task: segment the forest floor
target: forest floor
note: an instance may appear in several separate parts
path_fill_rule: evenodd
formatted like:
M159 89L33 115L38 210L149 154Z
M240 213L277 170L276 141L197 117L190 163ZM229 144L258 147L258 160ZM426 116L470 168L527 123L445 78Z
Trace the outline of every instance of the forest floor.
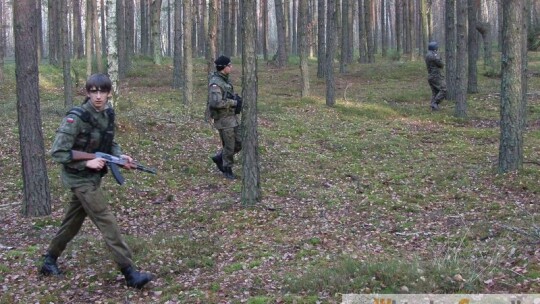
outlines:
M159 67L139 57L121 88L117 109L118 131L116 137L126 153L159 171L156 176L140 172L124 172L127 183L118 187L111 176L105 176L103 186L140 269L157 275L142 291L127 288L96 228L88 220L59 260L59 267L67 273L61 279L38 276L38 264L62 219L69 191L61 187L58 165L46 158L52 202L52 215L35 218L21 217L22 188L14 68L10 63L5 67L6 81L0 84L0 170L2 175L0 205L0 303L340 303L343 293L540 293L540 183L540 77L540 54L531 53L527 121L524 137L524 167L519 173L497 174L499 135L500 78L485 78L479 62L479 93L468 95L468 120L454 118L455 103L444 101L440 112L431 112L429 105L430 94L423 62L393 62L380 59L373 65L351 64L344 74L336 73L336 107L325 106L325 81L316 77L316 62L311 62L311 98L300 98L300 72L296 61L281 71L259 62L258 127L262 201L252 208L241 204L242 179L230 181L223 178L209 158L221 146L217 134L203 119L207 78L202 61L196 61L194 105L183 105L181 93L170 88L172 69L170 61ZM62 72L45 64L40 67L40 100L45 146L48 151L63 115ZM241 63L234 61L233 80L237 92L241 93ZM82 89L83 79L78 79L76 103L83 100ZM242 156L238 157L234 173L241 175ZM75 62L75 69L84 76L83 63Z

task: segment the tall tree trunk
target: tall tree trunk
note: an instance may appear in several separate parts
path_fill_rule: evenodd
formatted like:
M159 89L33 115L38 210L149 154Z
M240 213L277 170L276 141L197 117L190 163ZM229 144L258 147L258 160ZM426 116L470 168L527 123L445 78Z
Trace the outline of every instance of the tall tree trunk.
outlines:
M183 66L184 75L183 80L183 101L185 105L193 104L193 67L192 44L192 6L190 1L183 1L183 30L184 34L183 45L184 46L183 51L184 55L183 60L184 65Z
M258 127L257 108L258 85L257 70L256 37L257 37L256 24L256 0L243 0L243 34L242 71L243 78L242 83L243 88L242 92L244 103L242 114L242 143L243 175L241 201L244 206L251 206L261 202L261 190L260 179L259 158L258 153L259 149L257 127Z
M300 66L302 82L301 96L306 97L310 95L309 69L308 64L308 42L307 44L308 36L308 15L307 0L299 0L299 48Z
M175 0L174 27L174 46L173 69L173 80L172 87L179 90L182 88L183 62L183 46L182 41L183 35L182 28L182 0ZM218 0L210 0L214 2Z
M446 73L447 89L447 94L446 98L449 100L456 100L456 39L455 16L455 0L446 0L445 9L445 15L446 19L445 24L445 41L446 39L445 48Z
M467 118L467 97L466 93L467 89L467 20L468 0L457 0L457 24L456 63L456 101L455 116L459 118Z
M261 0L262 11L263 17L263 29L261 34L262 38L263 48L263 57L265 61L268 61L268 12L268 1L266 0Z
M71 58L69 42L69 34L68 5L67 0L60 0L59 3L61 9L60 12L61 37L62 45L61 49L62 53L61 54L63 69L64 97L64 105L65 109L73 107L73 92L71 74Z
M150 31L150 12L149 0L140 0L141 14L140 20L141 26L141 53L145 55L150 55L150 40L151 36Z
M359 63L368 63L368 57L367 52L368 54L367 40L368 30L366 27L366 23L365 19L366 17L364 0L358 0L358 12L359 28L358 32L359 38Z
M172 21L171 10L172 12L171 5L171 0L167 0L167 41L166 56L172 57L172 44L173 44L171 40L172 30Z
M37 19L38 29L38 59L38 63L42 61L41 60L45 55L45 48L43 38L43 23L42 10L41 1L37 1L36 4L37 13L38 21Z
M283 4L282 0L275 0L276 19L277 27L278 46L277 53L277 60L276 62L277 66L281 68L285 66L287 63L288 58L286 48L287 43L286 38L286 25L284 13L283 8Z
M37 13L35 0L18 0L13 2L16 73L17 108L22 171L23 187L24 194L21 213L25 216L43 216L51 213L51 203L45 156L45 151L42 130L42 124L40 112L38 65L37 56Z
M161 10L162 0L152 0L151 8L152 14L151 21L152 19L152 39L153 51L152 49L153 57L153 62L157 65L161 65L162 61L161 46ZM189 17L192 18L192 16Z
M100 35L100 31L98 19L98 12L96 2L93 6L94 9L92 13L93 15L94 36L95 46L95 50L97 65L98 72L103 73L105 70L103 59L103 47L107 45L107 43L104 44L103 42L106 37L104 29L105 29L104 23L105 17L105 11L101 8L102 23L101 38ZM107 49L105 49L105 53L107 53ZM87 0L92 1L94 0Z
M293 5L292 12L291 33L292 37L291 54L296 55L298 54L298 12L297 1L295 0L291 0Z
M222 47L224 55L230 57L232 54L232 40L230 26L231 21L230 18L231 14L230 13L230 1L234 1L232 0L223 0L223 9L221 10L222 18L222 29L223 35L222 39L223 39Z
M83 58L84 54L84 47L82 31L81 13L80 0L72 0L73 6L73 40L74 58L79 59Z
M396 50L397 56L396 54L396 59L399 60L401 55L403 51L403 33L402 29L403 25L403 0L395 0L395 20Z
M99 44L100 52L96 51L96 54L99 54L98 65L100 72L104 71L103 65L102 61L100 64L101 57L102 58L101 54L106 54L108 49L107 42L108 39L106 31L106 13L105 0L100 0L101 5L99 9L101 22L101 43ZM98 20L98 11L97 9L93 12L96 15L95 20L96 35L96 39L98 39L98 31L99 27ZM96 42L96 48L98 45ZM97 7L97 3L96 6Z
M372 20L373 16L372 11L372 0L364 0L364 5L365 19L364 17L366 34L367 56L367 63L374 63L375 61L374 52L375 54L375 43L373 34L374 32L372 28L373 27Z
M524 3L520 0L506 0L502 7L503 20L502 29L502 71L501 88L501 120L500 127L501 131L500 138L498 170L501 173L520 170L523 165L523 135L526 119L526 95L527 86L525 73L527 68L526 51L526 41L524 38L526 34L526 21L524 21Z
M130 71L132 64L132 59L135 53L135 22L134 18L135 14L135 8L133 0L125 0L125 30L126 52L125 65L126 71Z
M348 19L349 13L348 15L349 9L349 0L343 0L342 2L343 12L341 16L342 23L341 32L340 67L340 73L346 73L347 57L347 53L349 50L349 42L350 44L349 35L349 26L348 28L349 23Z
M107 0L107 24L106 28L107 32L107 71L110 79L112 83L112 96L108 99L115 108L117 104L117 99L119 92L118 62L117 29L116 6L116 0Z
M326 66L326 105L332 108L335 104L335 88L334 67L333 63L335 55L336 45L336 15L335 0L327 0L327 28L326 26L327 33L326 35L327 39Z
M49 25L48 29L49 35L49 64L59 67L60 65L60 53L59 46L61 45L60 38L60 27L58 23L60 18L58 10L59 8L59 1L48 1L48 21Z
M386 8L386 4L388 0L381 0L381 6L380 4L381 13L381 17L380 15L381 21L381 47L382 57L386 57L387 55L388 43L387 36L387 32L386 13L387 15Z
M207 76L213 71L214 67L214 62L217 57L217 4L218 0L209 0L208 15L208 32L206 45L207 49L206 53L207 67Z
M478 10L479 0L468 0L468 66L468 76L467 93L478 93L477 69L478 49L478 33L476 29L476 24L478 17Z
M86 3L86 11L90 13L86 13L85 39L86 45L86 73L87 79L92 73L92 65L93 47L93 41L92 28L94 23L92 18L96 16L95 15L90 12L94 10L94 1L88 0Z
M200 11L200 18L198 34L199 40L199 51L200 49L199 55L203 57L206 53L207 34L205 33L208 33L207 22L206 17L207 19L207 5L206 0L201 0ZM211 1L213 0L208 0Z
M326 14L325 13L325 0L317 0L318 18L318 27L317 42L318 40L317 47L317 63L318 67L317 72L317 78L324 78L326 69L326 37L325 24L326 26L325 18Z
M127 53L126 40L126 36L125 13L124 0L116 0L116 9L117 33L118 55L118 74L119 80L124 80L127 72L127 66L126 61Z
M5 31L4 26L3 3L4 2L0 1L0 82L4 82L4 61L6 45Z

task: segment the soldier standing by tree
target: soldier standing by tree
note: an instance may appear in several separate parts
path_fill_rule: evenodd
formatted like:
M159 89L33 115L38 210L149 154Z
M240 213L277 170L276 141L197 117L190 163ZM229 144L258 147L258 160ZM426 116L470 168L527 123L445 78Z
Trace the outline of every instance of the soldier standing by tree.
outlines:
M432 91L431 105L431 109L435 111L439 110L439 105L446 96L446 91L447 93L445 78L442 73L442 69L444 68L444 64L441 58L438 53L438 46L437 42L430 42L428 45L428 51L425 58L428 74L428 82Z
M212 159L218 168L224 175L227 179L235 179L232 169L234 161L234 154L238 153L242 147L240 128L237 115L241 113L242 105L242 98L234 93L233 87L229 80L229 75L232 70L232 65L229 57L221 56L215 60L216 70L209 80L209 88L208 107L207 111L214 122L214 126L219 132L223 147Z

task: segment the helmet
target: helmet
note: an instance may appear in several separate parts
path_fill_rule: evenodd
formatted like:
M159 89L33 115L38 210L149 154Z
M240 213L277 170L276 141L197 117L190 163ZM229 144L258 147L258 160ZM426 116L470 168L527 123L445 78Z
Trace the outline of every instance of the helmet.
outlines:
M434 42L430 42L428 45L428 50L433 51L439 50L438 49L438 43L433 41Z

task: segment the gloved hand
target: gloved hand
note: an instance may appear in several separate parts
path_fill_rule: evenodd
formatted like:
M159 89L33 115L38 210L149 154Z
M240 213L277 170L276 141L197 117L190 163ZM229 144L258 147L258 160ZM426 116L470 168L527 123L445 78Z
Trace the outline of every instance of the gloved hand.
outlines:
M240 114L242 110L243 101L242 97L241 97L237 94L235 94L234 98L237 102L235 109L235 114Z

